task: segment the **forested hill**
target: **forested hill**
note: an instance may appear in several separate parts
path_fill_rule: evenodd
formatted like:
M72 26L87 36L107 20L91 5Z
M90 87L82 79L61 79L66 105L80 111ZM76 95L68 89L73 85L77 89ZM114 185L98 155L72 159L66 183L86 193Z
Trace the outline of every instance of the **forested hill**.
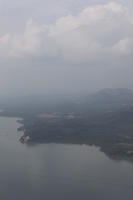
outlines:
M85 144L93 144L101 147L104 152L110 155L118 155L133 156L133 91L126 89L120 89L104 89L93 94L89 95L88 94L82 95L51 96L45 98L45 94L43 97L29 98L23 98L6 103L3 108L4 112L0 115L22 117L23 119L24 136L29 136L30 139L29 142L59 142Z

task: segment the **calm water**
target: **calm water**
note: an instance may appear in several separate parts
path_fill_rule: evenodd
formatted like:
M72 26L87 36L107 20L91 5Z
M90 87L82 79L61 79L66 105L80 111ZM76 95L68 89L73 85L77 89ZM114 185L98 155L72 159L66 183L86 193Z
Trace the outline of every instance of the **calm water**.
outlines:
M15 118L0 118L0 199L3 200L65 200L104 200L133 200L133 164L124 161L118 162L111 160L102 153L100 152L98 148L84 145L74 145L52 144L44 144L32 146L23 145L18 141L20 136L17 132L17 127L19 127Z

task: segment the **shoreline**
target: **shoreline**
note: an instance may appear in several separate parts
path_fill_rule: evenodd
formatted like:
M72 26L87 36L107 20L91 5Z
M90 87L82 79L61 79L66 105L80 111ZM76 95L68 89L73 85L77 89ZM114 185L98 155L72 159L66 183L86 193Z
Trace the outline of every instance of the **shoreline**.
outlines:
M55 133L55 137L51 138L47 135L47 136L44 135L43 137L39 139L34 139L36 138L32 137L32 126L30 123L29 128L31 125L31 129L27 130L27 128L25 125L25 121L28 120L31 122L32 121L31 119L26 117L26 118L18 116L13 116L13 113L12 115L3 111L3 113L0 113L0 117L4 117L15 118L17 123L21 125L17 130L18 132L22 132L22 135L19 140L21 143L29 145L32 144L42 144L51 143L70 144L84 145L88 145L92 146L93 145L100 148L100 151L104 152L107 156L113 159L117 159L124 160L126 159L133 160L133 153L132 149L128 149L128 143L126 143L127 147L127 149L124 148L124 146L120 148L120 147L116 145L118 143L109 143L109 141L102 141L102 139L98 138L100 139L95 140L95 136L92 140L91 136L87 136L89 137L87 138L82 139L75 136L75 138L73 137L73 133L71 134L69 138L65 138L65 136L59 137ZM33 136L35 134L34 132Z

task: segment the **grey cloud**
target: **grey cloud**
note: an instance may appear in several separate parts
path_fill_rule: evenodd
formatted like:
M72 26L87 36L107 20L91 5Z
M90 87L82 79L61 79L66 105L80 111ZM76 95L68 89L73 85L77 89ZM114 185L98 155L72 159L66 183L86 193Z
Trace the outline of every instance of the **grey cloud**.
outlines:
M1 29L0 38L0 94L15 94L40 93L44 92L49 93L64 93L85 91L90 92L106 87L128 87L133 89L133 83L132 78L133 70L132 65L133 59L133 18L132 13L133 5L132 1L116 1L112 3L108 1L96 0L92 1L82 0L75 1L71 0L54 1L54 0L45 1L39 0L25 0L22 2L18 1L0 0L1 13L0 18Z
M28 57L35 57L39 58L42 57L46 58L63 60L70 63L89 63L89 62L106 60L119 59L124 56L125 57L128 55L132 54L133 46L133 18L129 11L127 7L122 4L114 2L103 4L98 4L89 6L84 9L76 15L70 15L63 17L58 18L55 23L51 24L43 24L41 25L35 22L31 19L27 21L24 31L20 34L16 34L12 35L9 33L4 35L0 37L0 43L1 49L0 53L1 57L6 57L15 59L20 57L24 59Z

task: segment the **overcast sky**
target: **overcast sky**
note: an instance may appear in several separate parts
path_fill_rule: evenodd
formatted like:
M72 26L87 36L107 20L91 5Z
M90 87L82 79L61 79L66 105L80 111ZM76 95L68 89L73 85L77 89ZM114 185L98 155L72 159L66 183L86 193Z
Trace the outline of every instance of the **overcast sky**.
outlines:
M113 1L103 0L48 0L50 1L42 0L0 0L0 94L12 94L22 95L36 93L68 93L91 92L108 87L127 87L133 89L133 79L132 77L133 71L133 0L117 0Z

